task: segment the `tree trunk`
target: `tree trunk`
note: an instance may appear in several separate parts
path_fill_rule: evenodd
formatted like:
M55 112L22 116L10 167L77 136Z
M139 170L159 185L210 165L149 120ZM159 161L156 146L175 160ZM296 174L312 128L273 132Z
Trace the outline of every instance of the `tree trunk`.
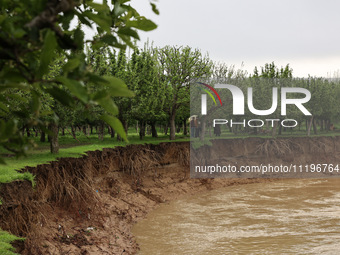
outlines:
M170 120L170 140L175 140L176 132L175 118L176 116L176 109L174 108L171 113Z
M317 134L317 130L316 121L314 118L312 123L313 125L313 129L315 136Z
M50 150L52 154L58 154L59 150L58 133L58 125L55 123L51 123L49 126L49 130L51 131L50 142Z
M30 129L27 127L26 129L27 137L30 137Z
M139 125L140 123L140 127L139 130L140 128L139 132L140 140L144 140L143 139L145 136L145 122L144 121L140 121Z
M109 128L110 132L109 132L111 136L111 138L114 138L115 136L115 130L111 127L109 125Z
M279 128L278 135L281 135L282 133L282 128L281 121L282 121L280 118L279 124L278 122Z
M101 122L98 127L98 139L102 141L103 141L104 137L104 123Z
M35 137L38 137L38 129L34 128L33 129L34 133L35 131Z
M76 131L74 126L72 124L71 128L71 132L74 139L76 139Z
M232 133L233 132L232 128L230 124L226 124L229 129L229 132Z
M309 121L307 132L307 135L310 136L310 132L313 120L313 115Z
M169 126L169 123L167 123L164 128L164 135L167 135Z
M177 128L176 133L180 133L181 128L179 124L178 124Z
M147 135L151 135L152 134L151 129L151 127L150 126L146 124L146 133Z
M278 123L279 122L275 121L272 129L272 136L273 138L277 135L276 134Z
M157 138L158 136L156 128L156 124L157 123L153 122L151 124L151 129L152 137Z
M45 142L46 140L46 135L44 131L41 131L40 140L40 142Z
M63 127L62 130L62 136L65 136L65 127Z
M326 126L326 130L329 131L330 131L330 125L331 123L329 119L327 121L326 119L326 124L325 124Z
M187 135L188 133L187 128L187 124L185 119L183 122L183 135Z
M82 130L84 135L87 136L87 134L86 125L84 125L83 127L82 125Z

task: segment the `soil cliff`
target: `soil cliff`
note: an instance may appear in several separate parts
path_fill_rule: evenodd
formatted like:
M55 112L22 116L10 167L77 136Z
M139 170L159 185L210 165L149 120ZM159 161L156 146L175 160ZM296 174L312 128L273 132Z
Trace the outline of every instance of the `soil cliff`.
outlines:
M168 202L186 194L193 194L230 185L272 181L264 178L190 179L189 168L190 142L177 142L175 143L162 143L158 145L131 145L98 151L89 152L81 158L62 158L57 161L35 167L28 167L22 171L31 171L36 177L36 185L33 189L31 183L24 180L1 185L0 193L3 203L0 207L0 227L16 235L26 237L26 241L15 243L20 254L134 254L138 249L138 245L131 233L131 227L157 205ZM295 138L293 147L284 151L275 151L271 139L250 138L244 139L218 140L212 141L230 162L236 161L245 165L257 161L275 162L282 161L302 163L314 161L340 162L340 137L321 137L319 138Z

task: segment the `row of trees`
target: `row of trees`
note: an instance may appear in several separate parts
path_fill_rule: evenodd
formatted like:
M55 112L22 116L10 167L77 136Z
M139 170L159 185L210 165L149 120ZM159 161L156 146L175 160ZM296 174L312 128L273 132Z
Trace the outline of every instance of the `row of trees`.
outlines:
M192 92L192 98L191 115L198 115L201 124L200 129L201 140L204 138L206 126L211 126L213 119L232 119L236 122L241 122L245 119L259 119L265 122L264 128L244 126L239 124L232 127L228 125L230 131L236 133L242 130L251 133L256 134L260 131L265 133L271 132L272 136L280 135L285 128L280 124L283 119L293 119L297 121L298 125L297 129L301 129L302 122L306 124L307 135L309 135L312 128L317 134L317 124L319 124L321 130L330 130L333 122L337 123L340 117L340 108L338 105L338 99L340 95L340 84L339 79L329 79L313 77L303 78L294 78L292 74L293 70L288 65L284 67L278 68L274 63L270 63L259 69L256 66L253 74L249 75L241 71L236 71L232 68L222 65L215 65L212 74L206 82L212 85L219 83L231 84L236 85L240 88L245 96L245 111L244 115L233 115L233 100L232 95L229 90L223 89L216 89L223 100L223 106L216 105L213 100L208 100L207 115L200 116L201 106L200 98L202 93L200 89L194 89ZM308 89L311 93L311 98L309 102L304 105L312 115L306 117L295 105L287 105L287 115L282 117L280 107L281 103L280 90L284 87L298 87ZM247 96L249 87L253 89L252 103L254 108L258 110L269 110L273 105L273 87L277 88L278 92L278 97L277 110L271 114L266 116L260 116L252 114L247 107ZM294 93L289 93L287 98L300 98L302 94ZM259 126L260 120L251 124L254 126ZM267 119L275 119L274 123L264 121Z
M103 77L107 80L112 80L110 87L116 98L112 101L112 95L101 89L96 80L89 80L85 82L87 93L91 94L91 99L98 103L87 105L78 100L71 104L72 98L67 94L58 90L48 90L41 92L39 110L43 113L40 118L43 124L39 126L42 141L44 141L46 133L50 132L51 152L58 153L58 139L59 129L65 130L76 138L75 131L76 127L81 128L86 135L88 128L96 127L99 139L103 139L103 135L106 124L102 117L106 112L110 112L117 116L126 134L130 125L138 126L140 138L143 139L146 133L146 125L150 126L152 136L157 137L156 124L162 124L166 130L170 128L170 139L174 139L179 125L184 127L183 133L187 135L187 128L188 120L191 115L199 115L202 130L201 139L205 134L205 127L210 124L217 115L237 121L246 118L260 118L252 115L247 109L244 116L232 116L232 97L230 92L226 90L219 90L220 95L228 102L222 107L214 105L212 100L208 101L208 114L200 117L200 110L194 111L200 107L200 98L190 98L190 90L195 91L198 81L203 81L213 85L217 83L227 83L235 85L242 89L246 96L248 87L253 87L253 103L255 108L261 110L269 109L272 105L272 87L300 87L307 88L312 94L312 98L306 106L312 114L312 117L304 117L296 107L289 107L287 117L298 120L300 124L305 120L309 134L312 127L316 133L316 123L320 123L323 129L329 129L331 122L338 119L340 112L336 99L340 94L339 82L326 79L310 77L306 79L293 78L292 71L289 65L279 68L273 63L267 64L259 70L256 66L253 74L249 75L243 71L221 63L213 63L208 56L204 56L199 50L188 47L167 46L162 48L152 47L147 45L142 49L135 48L132 52L127 53L125 49L117 50L106 45L104 47L87 47L84 54L75 54L74 59L83 58L87 66L96 77ZM34 94L19 91L15 92L22 97L16 105L7 112L4 118L10 120L16 113L27 109L31 109L34 104ZM61 76L69 67L65 68L66 54L59 54L50 65L46 80L52 80ZM279 119L272 128L272 136L282 133L282 127L280 123L282 117L279 110L265 118ZM30 129L24 121L18 125L23 129ZM109 126L111 137L115 136L116 130ZM236 133L240 131L241 126L236 127L229 130ZM121 86L120 80L124 81L127 87ZM120 131L116 139L123 139ZM259 128L253 128L253 133L258 133ZM190 102L192 107L190 114Z
M68 69L79 68L80 57L96 79L83 82L84 86L64 89L57 86L53 88L43 86L43 90L39 92L39 102L35 102L36 96L32 93L16 89L12 89L13 94L20 95L20 100L11 100L11 109L7 109L3 117L7 122L14 118L17 113L23 112L27 109L26 115L32 115L31 107L36 107L39 112L39 125L34 129L40 131L41 141L45 141L45 134L50 133L51 152L58 153L58 135L60 129L65 130L73 135L75 139L75 127L82 127L85 133L86 127L98 127L97 131L102 140L105 124L103 117L107 111L116 116L127 134L129 125L138 124L140 139L144 138L146 125L151 126L152 136L157 137L156 124L163 123L166 130L170 128L170 139L175 139L176 127L176 122L186 126L190 113L189 107L190 103L190 84L204 76L208 76L211 71L212 63L207 56L203 56L199 50L188 47L172 47L156 48L147 46L143 49L135 49L129 56L125 49L118 50L107 45L100 47L89 45L84 53L74 54L73 61L64 67L67 60L67 53L60 53L51 62L48 72L44 77L47 83L61 78ZM23 117L18 124L19 129L28 131L35 125L26 121ZM73 100L69 93L72 90L82 96L84 101L95 102L91 104L85 104L80 100ZM109 87L103 90L97 83L101 78L112 81ZM110 128L112 138L115 134L115 128ZM84 88L91 97L86 99ZM121 139L122 134L120 131L117 139ZM124 81L126 87L119 81ZM106 92L111 89L111 94ZM115 99L111 100L114 93Z

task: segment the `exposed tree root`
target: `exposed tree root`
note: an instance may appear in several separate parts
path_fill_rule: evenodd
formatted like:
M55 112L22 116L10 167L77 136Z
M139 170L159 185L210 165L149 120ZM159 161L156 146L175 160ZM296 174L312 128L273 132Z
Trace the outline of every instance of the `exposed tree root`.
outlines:
M265 139L263 143L259 144L256 149L256 153L264 154L268 156L269 155L283 155L291 153L296 150L302 150L302 149L301 145L295 142L291 139Z

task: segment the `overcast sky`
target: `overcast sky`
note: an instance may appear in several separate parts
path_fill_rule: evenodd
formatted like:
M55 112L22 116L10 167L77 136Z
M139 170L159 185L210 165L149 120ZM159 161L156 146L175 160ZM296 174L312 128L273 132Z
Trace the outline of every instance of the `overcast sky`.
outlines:
M278 66L283 66L289 63L292 68L294 77L305 77L309 74L313 76L326 76L340 69L340 0L334 0L256 0L158 0L157 5L160 12L159 16L152 13L148 0L132 0L132 5L143 15L151 19L159 25L155 31L140 33L142 46L147 39L153 42L155 46L176 45L188 45L195 48L199 48L204 53L208 53L212 60L224 62L230 65L235 65L238 69L244 63L243 69L252 72L255 65L262 66L266 63L274 61Z

